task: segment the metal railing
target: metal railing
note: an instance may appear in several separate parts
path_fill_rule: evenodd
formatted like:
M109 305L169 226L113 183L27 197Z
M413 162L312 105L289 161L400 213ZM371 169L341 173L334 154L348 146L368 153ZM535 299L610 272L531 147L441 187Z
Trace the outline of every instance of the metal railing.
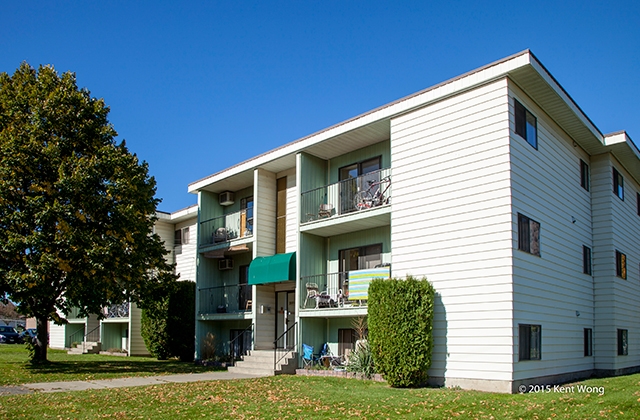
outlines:
M129 318L129 302L122 302L124 303L111 305L105 309L107 319L108 318Z
M302 224L311 222L316 220L329 218L333 216L347 214L357 211L355 204L355 200L357 193L369 189L369 181L378 182L382 179L389 177L391 172L390 168L371 172L356 178L352 178L301 193L301 209L300 220ZM387 189L386 183L379 186L383 191L384 199L375 201L379 205L388 205L391 194L390 182ZM371 192L374 196L378 187L373 187Z
M200 222L199 238L199 245L204 246L221 243L236 239L253 236L253 220L252 209L249 211L245 209L240 211L223 215Z
M274 363L273 367L274 373L277 369L277 365L288 355L296 351L297 345L297 322L296 322L286 330L273 342L274 346ZM279 342L282 342L282 347L278 346ZM291 335L294 338L291 341Z
M253 342L253 328L254 324L252 323L235 337L234 339L229 341L229 357L233 360L240 360L243 356L247 355L247 352L251 349Z
M233 285L204 288L198 289L199 303L199 315L217 313L228 313L245 312L251 310L252 291L251 286L244 284L237 284Z
M339 308L348 308L366 306L368 300L349 300L349 281L348 272L332 273L301 277L301 286L299 291L300 295L300 309Z

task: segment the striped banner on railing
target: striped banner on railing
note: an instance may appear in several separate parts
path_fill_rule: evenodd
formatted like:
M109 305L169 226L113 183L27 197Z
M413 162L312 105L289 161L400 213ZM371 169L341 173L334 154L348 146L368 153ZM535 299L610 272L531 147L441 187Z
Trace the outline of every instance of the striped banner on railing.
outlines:
M380 268L369 269L350 271L349 274L349 300L368 300L368 290L371 280L376 279L386 279L390 277L390 267L382 267Z

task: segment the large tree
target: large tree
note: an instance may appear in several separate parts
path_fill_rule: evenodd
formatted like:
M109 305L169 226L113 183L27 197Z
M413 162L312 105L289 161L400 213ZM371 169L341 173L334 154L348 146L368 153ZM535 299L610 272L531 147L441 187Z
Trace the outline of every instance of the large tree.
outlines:
M7 292L23 313L37 319L37 339L33 361L45 361L47 352L47 322L65 323L59 313L69 313L72 307L80 308L80 315L100 314L104 306L129 300L144 306L145 299L154 299L175 281L172 268L164 259L165 250L159 237L152 233L156 210L155 181L148 173L148 165L129 152L124 142L115 143L116 132L108 120L109 109L102 99L93 98L87 89L78 89L75 74L68 72L60 75L50 66L41 66L36 70L24 62L12 75L0 73L0 296Z

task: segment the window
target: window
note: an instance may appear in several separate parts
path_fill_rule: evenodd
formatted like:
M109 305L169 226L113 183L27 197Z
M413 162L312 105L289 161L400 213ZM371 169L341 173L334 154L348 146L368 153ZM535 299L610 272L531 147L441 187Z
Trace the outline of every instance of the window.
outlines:
M626 255L617 250L615 251L616 265L616 275L622 279L626 279L627 277L626 262Z
M531 146L537 149L537 123L536 119L521 103L514 99L515 109L515 129L516 133L526 140Z
M581 160L580 162L581 170L581 186L587 191L589 191L590 186L589 185L589 167L585 162Z
M359 191L368 188L368 181L379 181L381 165L381 155L373 158L339 168L338 173L339 177L340 209L341 214L357 210L353 203L355 195Z
M589 247L583 245L583 273L586 274L591 275L592 273L591 250Z
M613 170L613 192L622 200L624 200L624 181L622 176L614 167Z
M590 328L585 328L584 331L584 356L592 356L593 354L592 335L592 329Z
M354 350L357 337L356 336L356 331L353 329L338 329L338 355L344 356Z
M541 360L541 326L539 325L519 324L519 360Z
M382 244L376 244L367 246L341 250L339 252L339 268L340 274L338 288L343 290L343 295L348 296L349 292L349 282L348 275L350 271L374 268L382 264Z
M617 354L620 355L628 355L628 330L624 329L618 329L617 332L617 344L618 350Z
M186 228L179 229L175 231L174 235L174 245L184 245L189 244L189 227L184 227Z
M241 211L245 212L241 214L241 237L247 236L251 236L253 232L253 196L252 196L241 199Z
M535 255L540 256L540 223L537 222L519 213L518 214L518 249Z

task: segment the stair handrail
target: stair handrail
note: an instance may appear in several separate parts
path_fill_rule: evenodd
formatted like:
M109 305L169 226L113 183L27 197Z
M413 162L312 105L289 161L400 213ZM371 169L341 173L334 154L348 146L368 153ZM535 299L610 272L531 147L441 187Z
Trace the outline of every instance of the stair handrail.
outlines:
M80 341L84 339L84 328L81 330L79 330L70 335L69 334L69 338L68 342L71 347L74 342L80 343Z
M279 336L278 336L274 342L274 365L273 369L275 373L277 368L277 364L285 358L289 354L293 352L297 347L297 327L297 322L293 324ZM278 349L277 344L279 340L287 335L293 328L294 340L293 346L291 349L287 349L287 344L285 341L283 349ZM283 354L278 358L279 350Z
M83 353L86 349L86 345L87 341L93 341L98 342L100 337L99 329L102 326L98 325L90 331L85 334L83 338ZM87 340L90 338L95 338L95 333L98 329L97 338L97 340Z
M233 353L233 345L236 341L242 337L243 339L245 332L249 331L253 332L253 328L254 324L253 323L247 327L238 335L232 340L229 341L229 356L231 359L235 359ZM247 349L243 349L245 354L240 355L242 356L246 355L246 353ZM251 342L253 342L253 334L251 334Z

